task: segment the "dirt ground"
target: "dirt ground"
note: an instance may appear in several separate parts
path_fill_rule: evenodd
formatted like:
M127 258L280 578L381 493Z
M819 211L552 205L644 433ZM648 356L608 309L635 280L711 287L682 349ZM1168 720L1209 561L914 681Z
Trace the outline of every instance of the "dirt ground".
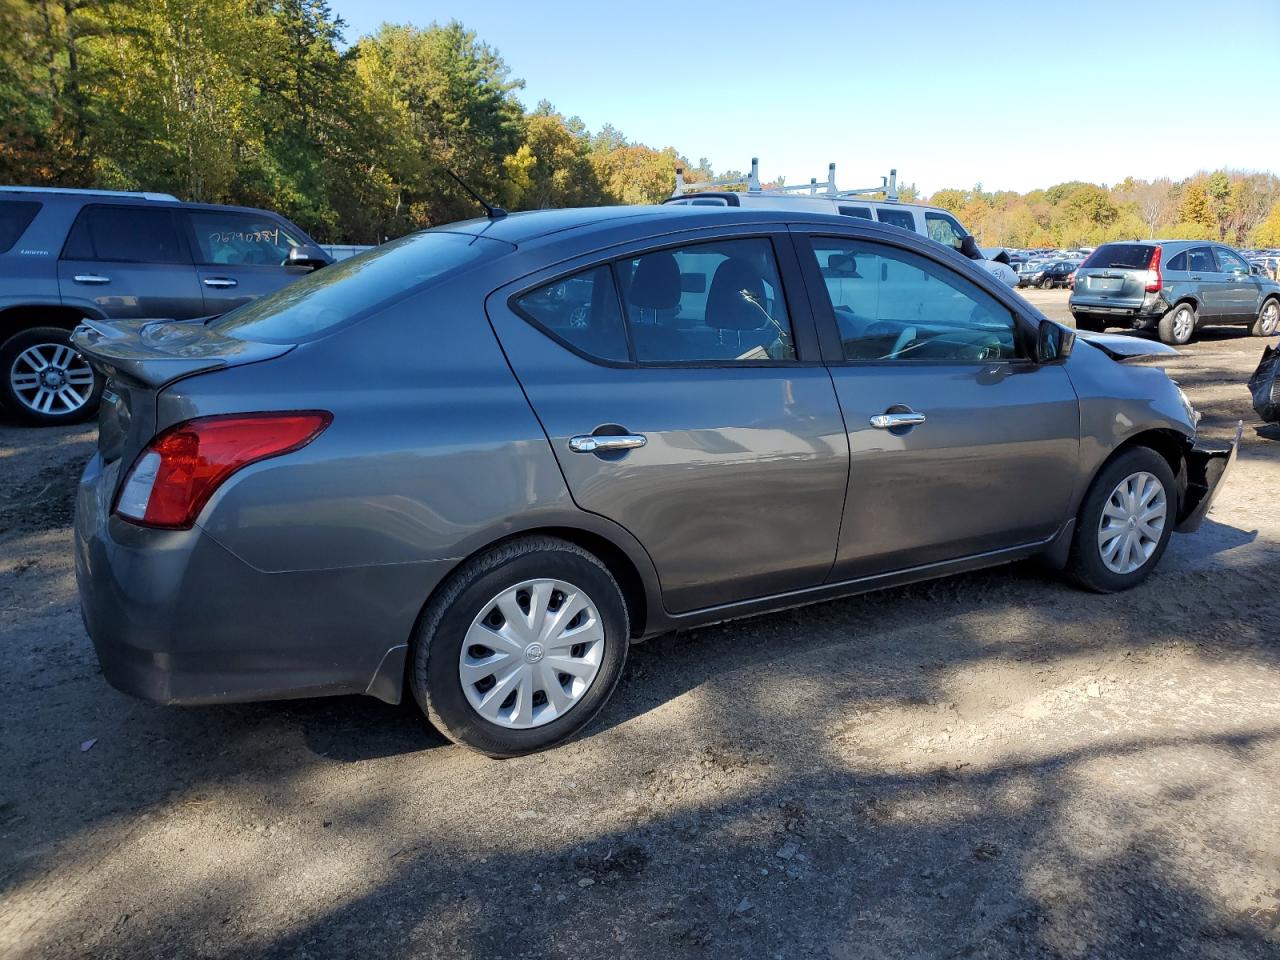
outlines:
M0 428L0 955L16 958L340 957L1227 958L1280 956L1280 444L1280 431L1259 429L1243 385L1263 346L1237 329L1213 332L1168 364L1219 437L1244 417L1245 444L1229 485L1201 533L1175 538L1157 575L1135 592L1109 598L1076 592L1028 563L707 629L636 648L616 697L582 739L543 755L496 763L447 744L411 710L353 698L210 708L160 709L120 695L104 683L78 617L70 551L70 496L94 430ZM1062 316L1065 292L1033 294L1044 308Z

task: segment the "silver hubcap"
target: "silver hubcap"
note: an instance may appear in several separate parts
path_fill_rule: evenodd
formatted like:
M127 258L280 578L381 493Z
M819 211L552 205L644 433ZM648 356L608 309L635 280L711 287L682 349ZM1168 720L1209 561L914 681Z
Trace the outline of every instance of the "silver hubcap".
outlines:
M528 580L503 591L485 604L468 629L459 660L459 674L462 688L472 708L484 719L504 727L522 729L538 727L561 717L581 700L598 676L605 648L605 637L599 612L585 592L565 581L550 579Z
M1280 304L1273 300L1268 303L1263 309L1261 328L1264 335L1269 336L1274 334L1280 326Z
M1131 574L1147 563L1159 543L1166 522L1167 500L1163 485L1153 474L1141 472L1130 476L1116 486L1103 509L1098 531L1098 546L1104 565L1113 572L1119 574Z
M1173 329L1174 337L1179 340L1183 340L1189 337L1192 331L1193 323L1193 317L1191 311L1186 308L1180 308L1174 318Z
M10 385L17 399L30 410L43 414L64 415L77 411L88 402L94 388L94 375L92 369L70 346L54 343L43 343L31 346L17 356L9 373Z

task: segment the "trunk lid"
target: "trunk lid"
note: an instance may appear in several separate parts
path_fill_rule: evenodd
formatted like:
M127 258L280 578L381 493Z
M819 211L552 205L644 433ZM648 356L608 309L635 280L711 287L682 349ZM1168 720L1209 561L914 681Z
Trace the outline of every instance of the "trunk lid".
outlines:
M295 347L291 344L269 344L223 336L209 328L203 319L187 321L143 320L112 321L86 320L72 333L72 344L106 380L100 407L98 449L106 467L136 455L156 432L156 396L171 382L200 373L265 360L283 355Z

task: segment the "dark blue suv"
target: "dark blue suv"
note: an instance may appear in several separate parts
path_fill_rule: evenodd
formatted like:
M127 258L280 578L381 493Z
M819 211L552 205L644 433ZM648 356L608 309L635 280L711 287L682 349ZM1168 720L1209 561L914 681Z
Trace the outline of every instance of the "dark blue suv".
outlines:
M103 384L70 345L69 333L83 319L185 319L220 314L285 285L332 260L299 227L275 213L257 209L181 202L166 194L0 186L0 403L13 415L37 425L83 420L95 411Z

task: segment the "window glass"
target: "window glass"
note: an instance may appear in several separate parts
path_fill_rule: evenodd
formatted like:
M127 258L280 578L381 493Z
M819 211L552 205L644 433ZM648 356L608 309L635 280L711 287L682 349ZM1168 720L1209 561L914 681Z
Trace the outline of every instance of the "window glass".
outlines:
M811 244L836 320L846 360L992 361L1016 358L1015 323L1012 313L993 297L956 273L930 260L888 246L847 239L812 237Z
M1149 244L1121 243L1109 243L1101 246L1081 264L1087 268L1110 269L1147 269L1155 247Z
M949 215L931 212L925 212L925 221L929 237L933 240L954 249L959 250L966 235L956 220Z
M321 335L366 316L397 296L418 287L424 288L456 273L475 262L513 249L509 244L472 235L429 231L410 235L317 270L267 296L258 298L209 322L210 328L225 336L262 342L295 343ZM430 344L430 324L448 322L449 317L427 314L423 315L423 344Z
M1168 262L1166 269L1170 271L1185 271L1187 268L1187 255L1185 251L1178 254Z
M1229 249L1218 247L1216 251L1221 272L1238 272L1249 273L1249 268L1244 259Z
M290 230L269 216L227 212L193 210L188 214L197 245L196 252L197 262L205 264L236 265L282 265L293 248L304 242Z
M915 223L914 216L910 211L879 208L876 213L880 222L911 231L915 232Z
M602 266L565 278L559 279L523 295L515 301L515 308L545 332L592 357L617 361L629 361L628 345L610 268Z
M617 262L616 266L636 359L641 362L722 361L775 361L796 359L795 346L771 243L763 238L710 242L654 252Z
M41 207L41 203L28 201L0 201L0 253L5 253L12 247L30 224Z
M1217 266L1211 249L1207 247L1192 248L1187 254L1188 258L1188 270L1198 273L1211 272L1217 272Z
M871 220L874 219L870 208L863 206L853 206L839 205L838 212L843 215Z
M64 259L83 259L146 263L190 263L189 258L180 240L172 211L138 206L88 206L83 209L73 227L63 252Z

